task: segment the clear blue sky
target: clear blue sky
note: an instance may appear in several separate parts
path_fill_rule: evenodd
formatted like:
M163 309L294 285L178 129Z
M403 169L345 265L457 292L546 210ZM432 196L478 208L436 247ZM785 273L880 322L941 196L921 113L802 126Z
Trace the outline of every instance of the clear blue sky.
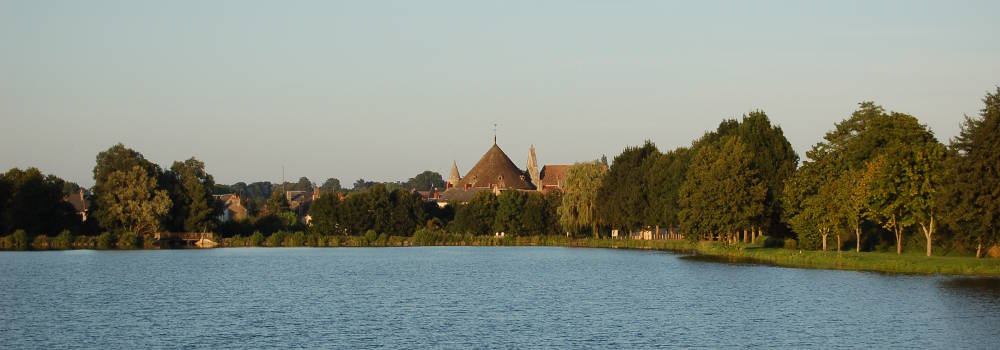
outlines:
M280 179L282 164L290 181L304 175L317 182L336 176L347 186L360 177L370 180L404 180L427 168L446 175L454 159L464 174L492 143L492 123L499 123L499 145L523 168L530 143L535 145L540 163L567 163L617 155L625 146L651 139L663 150L686 145L723 119L761 108L781 127L800 155L865 99L919 117L943 142L955 135L963 114L977 114L982 96L1000 82L1000 1L766 1L499 1L491 3L471 1L30 1L0 1L0 168L33 166L88 186L96 153L120 141L163 166L193 156L205 161L218 183Z

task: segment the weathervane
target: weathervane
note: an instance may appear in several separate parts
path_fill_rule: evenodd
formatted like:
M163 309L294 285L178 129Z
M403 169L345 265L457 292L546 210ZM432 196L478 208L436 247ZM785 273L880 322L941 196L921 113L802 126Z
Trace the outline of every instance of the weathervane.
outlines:
M496 123L494 123L493 125L494 141L495 146L497 143L497 128L498 124Z

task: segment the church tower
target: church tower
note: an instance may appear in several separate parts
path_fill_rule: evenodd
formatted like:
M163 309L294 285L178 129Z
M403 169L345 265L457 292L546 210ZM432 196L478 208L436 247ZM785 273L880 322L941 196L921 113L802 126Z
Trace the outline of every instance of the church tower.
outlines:
M455 186L461 179L457 166L457 162L453 161L453 165L451 169L449 179L448 179L446 184L446 188L451 188Z
M540 173L534 147L532 143L529 150L529 154L526 167L526 170L530 178L530 182L534 185L536 189L541 189L542 183L541 185Z

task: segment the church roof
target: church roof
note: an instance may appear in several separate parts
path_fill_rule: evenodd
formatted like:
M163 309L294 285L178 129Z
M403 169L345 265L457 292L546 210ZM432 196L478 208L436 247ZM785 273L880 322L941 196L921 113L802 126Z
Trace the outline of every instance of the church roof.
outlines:
M541 172L541 183L543 187L554 186L561 187L571 165L567 164L549 164L542 167Z
M503 189L509 188L527 190L534 189L534 186L529 183L525 175L495 143L454 187L463 188L468 184L473 188L480 187L489 188L494 186Z
M449 184L453 185L457 184L460 180L461 176L460 178L459 172L457 166L457 162L453 161L453 165L451 169L450 174L448 181Z

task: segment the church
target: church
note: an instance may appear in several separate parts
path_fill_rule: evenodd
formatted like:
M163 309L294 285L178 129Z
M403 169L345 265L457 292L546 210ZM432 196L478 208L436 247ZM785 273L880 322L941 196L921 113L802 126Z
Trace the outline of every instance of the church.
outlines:
M469 201L479 192L488 191L498 195L503 190L536 191L545 192L562 189L564 179L569 168L570 164L548 164L539 168L533 145L530 147L525 170L521 170L515 164L497 144L494 138L494 143L471 169L462 177L459 172L457 162L453 161L445 191L438 196L437 201L438 205L443 207L449 203L463 203Z

